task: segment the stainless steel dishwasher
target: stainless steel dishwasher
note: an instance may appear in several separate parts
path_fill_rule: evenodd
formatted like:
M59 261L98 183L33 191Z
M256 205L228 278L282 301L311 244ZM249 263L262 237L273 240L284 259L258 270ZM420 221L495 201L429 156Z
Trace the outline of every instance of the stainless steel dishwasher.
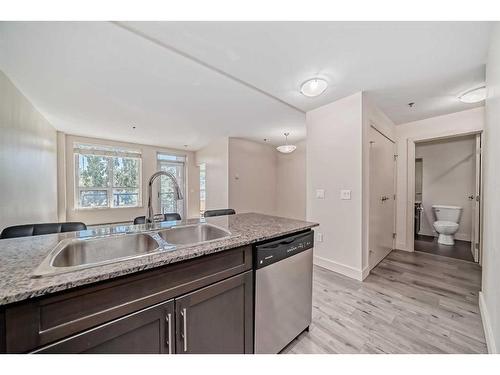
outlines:
M308 329L311 322L312 312L312 279L313 249L314 231L310 231L289 236L278 240L261 244L254 246L255 272L255 316L254 339L254 351L258 354L270 354L279 352L304 330Z

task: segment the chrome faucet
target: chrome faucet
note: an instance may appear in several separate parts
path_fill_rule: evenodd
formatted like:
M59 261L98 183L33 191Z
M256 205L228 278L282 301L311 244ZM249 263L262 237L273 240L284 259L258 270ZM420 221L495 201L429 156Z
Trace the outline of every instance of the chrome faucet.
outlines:
M158 171L151 176L149 180L148 187L148 205L147 210L146 223L153 223L154 219L154 214L152 206L152 185L155 179L160 176L165 176L169 178L172 182L174 186L175 196L177 200L182 200L183 196L175 176L171 172L163 171Z

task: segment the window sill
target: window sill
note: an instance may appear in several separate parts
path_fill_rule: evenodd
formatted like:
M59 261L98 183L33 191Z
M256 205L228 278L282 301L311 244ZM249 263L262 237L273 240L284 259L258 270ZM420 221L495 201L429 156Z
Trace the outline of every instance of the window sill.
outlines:
M141 206L137 206L119 207L87 207L89 208L81 207L77 207L72 210L74 211L99 211L114 210L133 209L144 209L144 207L142 204Z

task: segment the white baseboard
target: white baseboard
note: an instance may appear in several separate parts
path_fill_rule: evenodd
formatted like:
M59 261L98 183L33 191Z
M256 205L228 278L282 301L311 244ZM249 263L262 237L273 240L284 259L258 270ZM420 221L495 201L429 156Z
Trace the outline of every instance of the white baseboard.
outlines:
M467 241L469 242L471 241L471 237L470 234L464 233L456 233L454 237L455 237L455 239L463 241Z
M365 270L356 269L356 268L332 261L332 260L317 256L314 256L313 264L329 270L346 276L357 280L361 281L370 273Z
M484 298L483 292L479 292L479 305L483 326L487 345L488 353L493 354L500 354L497 350L497 348L494 337L491 325L491 321L489 315Z
M370 270L369 266L366 266L362 271L362 280L363 280L370 274Z
M395 245L395 248L399 250L408 251L406 248L406 243L397 241Z

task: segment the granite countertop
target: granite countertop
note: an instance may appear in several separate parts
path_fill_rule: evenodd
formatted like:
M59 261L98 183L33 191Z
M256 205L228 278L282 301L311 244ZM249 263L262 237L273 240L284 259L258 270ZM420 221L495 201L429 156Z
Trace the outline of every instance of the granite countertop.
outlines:
M49 276L33 277L34 272L50 252L64 239L103 237L148 231L145 225L116 225L100 227L84 231L0 240L0 306L44 295L125 275L170 264L277 237L314 227L319 224L309 222L253 213L247 213L201 219L192 219L175 222L156 223L152 231L187 224L209 223L229 230L232 235L223 239L148 255L139 258L126 260L90 268Z

